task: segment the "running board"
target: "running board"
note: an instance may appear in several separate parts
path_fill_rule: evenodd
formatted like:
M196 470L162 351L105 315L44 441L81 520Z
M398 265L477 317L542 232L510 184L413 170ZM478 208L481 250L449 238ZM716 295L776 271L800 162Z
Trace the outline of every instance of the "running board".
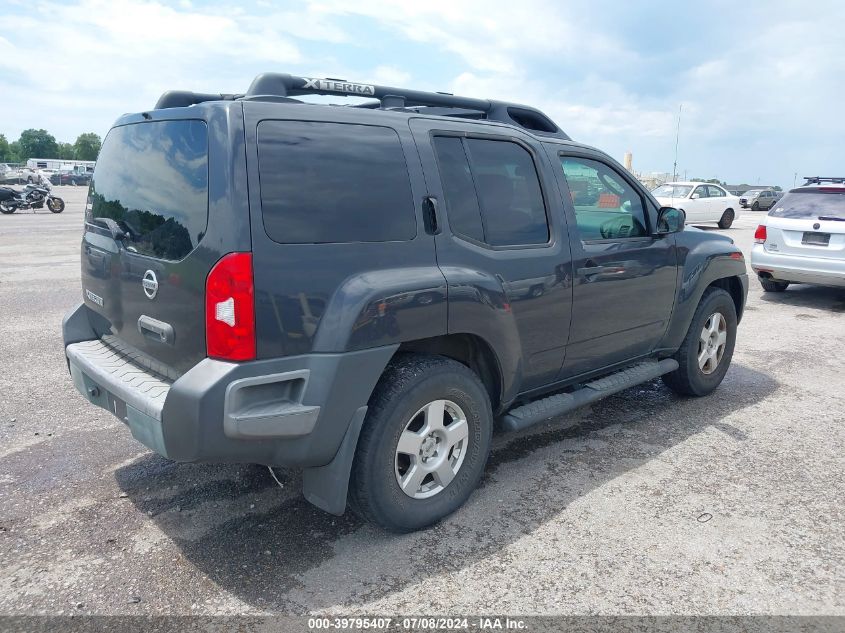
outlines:
M679 365L675 359L665 359L660 361L648 361L637 364L586 384L582 387L572 392L558 394L537 400L510 410L501 420L501 427L507 431L519 431L542 422L631 387L653 379L677 369Z

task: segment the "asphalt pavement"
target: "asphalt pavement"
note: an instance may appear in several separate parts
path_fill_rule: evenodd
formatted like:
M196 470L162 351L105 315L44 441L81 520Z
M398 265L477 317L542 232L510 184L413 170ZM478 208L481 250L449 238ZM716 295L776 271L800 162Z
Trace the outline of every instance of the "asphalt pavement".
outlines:
M147 451L113 416L88 404L71 386L59 330L63 313L80 299L79 252L85 188L56 187L68 204L63 214L20 212L0 220L0 614L260 614L273 612L343 614L845 614L845 290L795 286L780 294L765 295L753 278L732 366L720 388L708 398L679 398L655 380L523 434L497 437L483 483L463 509L435 527L400 537L364 524L350 514L338 518L323 513L303 501L298 473L279 469L280 488L264 467L175 464ZM727 233L748 253L759 213L746 212Z

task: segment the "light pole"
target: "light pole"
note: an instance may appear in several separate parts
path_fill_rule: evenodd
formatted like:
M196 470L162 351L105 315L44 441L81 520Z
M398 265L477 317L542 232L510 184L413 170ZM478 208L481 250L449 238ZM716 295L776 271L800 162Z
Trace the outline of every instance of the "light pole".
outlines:
M677 123L675 152L673 168L673 181L677 181L677 164L678 152L679 138L680 124L682 108L682 102L679 106L679 110Z

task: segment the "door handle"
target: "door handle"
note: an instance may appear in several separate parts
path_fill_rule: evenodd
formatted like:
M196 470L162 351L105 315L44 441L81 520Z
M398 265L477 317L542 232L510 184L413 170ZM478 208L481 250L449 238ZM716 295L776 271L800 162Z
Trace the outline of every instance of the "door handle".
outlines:
M137 324L139 332L146 338L158 342L164 343L172 346L174 342L174 331L172 326L167 323L142 314L138 320Z
M598 275L616 275L623 274L625 270L624 266L614 265L604 266L596 265L592 262L587 262L587 264L593 264L577 269L577 274L585 278L589 281L594 277Z
M440 233L440 228L438 222L438 207L437 198L430 196L423 197L423 214L425 229L428 234L432 235L436 235Z

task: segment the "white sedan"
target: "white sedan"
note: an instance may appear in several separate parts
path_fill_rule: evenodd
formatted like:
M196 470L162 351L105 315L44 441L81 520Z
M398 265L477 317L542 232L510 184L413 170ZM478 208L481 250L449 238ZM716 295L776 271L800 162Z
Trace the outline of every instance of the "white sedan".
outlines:
M803 186L793 189L776 203L755 232L755 243L751 255L751 265L765 291L782 292L792 283L845 287L845 178L812 178Z
M687 224L708 223L717 223L720 228L725 229L730 228L739 213L740 206L738 197L734 196L718 185L708 183L692 182L671 182L662 185L653 190L652 194L662 206L678 208L685 212Z

